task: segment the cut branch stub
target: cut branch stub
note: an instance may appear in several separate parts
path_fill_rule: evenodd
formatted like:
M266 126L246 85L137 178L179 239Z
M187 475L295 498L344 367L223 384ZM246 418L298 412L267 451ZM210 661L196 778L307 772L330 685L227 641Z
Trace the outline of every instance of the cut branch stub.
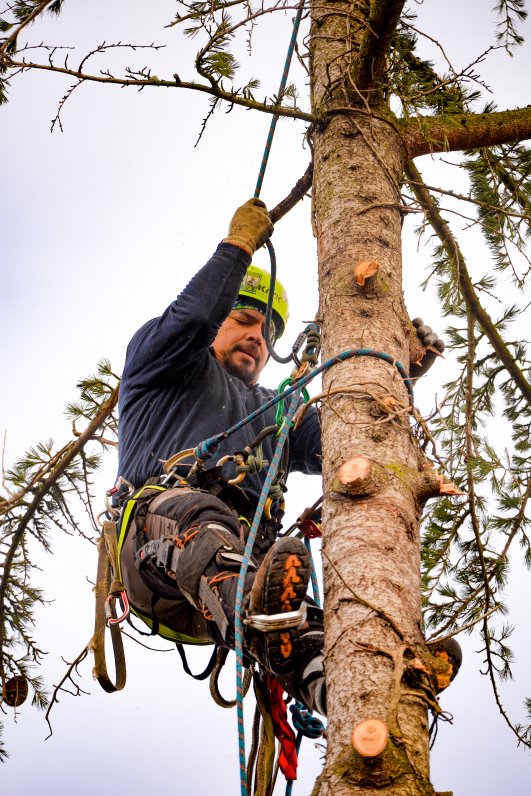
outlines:
M373 494L378 491L387 477L386 473L383 467L376 462L365 457L359 456L351 459L342 464L338 469L335 477L332 481L331 487L331 491L341 493L358 496L365 496Z
M439 491L440 495L454 495L461 496L466 494L458 486L441 474L439 474L438 477L439 481L440 489Z
M362 287L365 286L365 282L370 278L374 276L379 269L379 263L374 260L363 260L356 264L354 269L354 273L356 284Z
M365 720L356 725L352 732L352 743L353 747L362 757L371 758L379 756L384 750L388 742L389 734L387 724L381 719L374 718Z
M465 494L459 487L443 475L430 467L424 470L420 475L417 485L417 498L423 502L431 498L443 496L447 495L452 496L461 496Z

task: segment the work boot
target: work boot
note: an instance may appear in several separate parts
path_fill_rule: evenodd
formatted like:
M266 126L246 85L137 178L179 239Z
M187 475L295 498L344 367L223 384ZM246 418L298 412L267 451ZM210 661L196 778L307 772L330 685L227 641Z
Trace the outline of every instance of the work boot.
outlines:
M310 628L301 630L300 640L302 664L296 670L291 682L288 677L283 684L284 688L313 712L317 712L326 717L326 686L324 674L324 656L323 652L324 640L324 631Z
M439 641L435 640L426 644L429 654L428 666L431 680L437 695L447 688L456 676L460 668L462 661L462 651L458 642L453 638L447 638Z
M310 577L310 556L303 542L296 537L283 537L274 543L263 560L255 576L246 607L244 621L247 628L245 639L249 652L272 673L280 676L293 672L296 664L300 660L301 648L300 629L306 620L306 605L304 601Z

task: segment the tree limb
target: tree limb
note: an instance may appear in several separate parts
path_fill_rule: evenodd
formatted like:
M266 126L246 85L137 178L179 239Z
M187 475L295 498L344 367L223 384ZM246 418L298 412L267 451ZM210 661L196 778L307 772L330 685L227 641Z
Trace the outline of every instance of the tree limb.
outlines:
M172 80L164 80L154 76L143 78L121 78L106 74L96 75L65 67L60 67L53 64L19 61L12 58L0 50L0 61L7 69L32 70L42 70L66 75L82 81L102 83L125 87L132 86L141 89L154 86L158 87L186 89L201 92L225 101L232 105L236 105L270 114L311 122L316 122L320 119L314 115L295 108L291 108L271 103L262 103L234 92L225 90L218 85L207 85L193 81L189 82L182 81L178 75L174 75Z
M289 194L270 211L270 216L271 220L274 224L290 211L304 196L311 187L313 174L313 161L309 164L305 173L297 182Z
M364 92L373 87L381 89L388 51L406 0L372 0L368 22L368 26L363 33L357 58L358 68L355 72L355 81L359 91Z
M531 138L531 105L519 109L475 114L471 113L455 114L429 117L421 116L405 121L399 119L398 124L402 127L404 144L410 159L426 154L450 151L473 149L527 140Z
M471 278L466 267L465 260L457 242L453 236L447 223L442 217L434 201L426 187L423 183L421 174L413 162L409 162L405 168L405 173L408 179L412 191L425 212L426 216L440 240L449 257L455 262L458 274L459 285L468 310L475 318L491 344L497 356L529 405L531 407L531 385L526 379L516 363L492 320L479 301Z
M118 398L119 387L117 386L103 405L100 411L86 429L72 445L68 451L51 474L36 491L32 501L26 510L13 534L9 549L4 560L2 576L0 583L0 606L4 606L4 602L13 561L18 547L24 534L40 503L64 472L68 466L82 450L97 430L105 421L116 405ZM0 661L1 661L4 637L0 635Z

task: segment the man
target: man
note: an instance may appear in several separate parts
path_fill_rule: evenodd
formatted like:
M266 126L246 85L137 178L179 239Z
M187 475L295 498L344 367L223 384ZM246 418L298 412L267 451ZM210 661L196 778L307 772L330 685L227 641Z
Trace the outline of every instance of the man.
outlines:
M212 490L193 488L183 479L190 467L178 467L170 488L160 491L161 464L180 451L195 448L202 441L229 428L261 406L275 393L257 384L268 357L264 334L267 275L259 269L248 270L254 251L264 244L274 230L264 204L255 198L236 210L227 235L211 258L160 318L148 322L134 335L127 352L120 393L119 474L137 488L152 480L138 501L132 530L127 534L121 553L122 576L135 610L150 622L177 635L178 640L234 647L235 590L246 537L266 471L246 475L241 489L215 484ZM276 540L279 502L274 503L271 520L262 520L244 588L245 653L274 674L289 694L324 714L326 710L323 669L323 636L322 613L306 595L310 569L309 555L301 540L289 536ZM311 407L295 431L290 432L288 469L319 474L321 446L317 412ZM224 441L207 466L252 444L259 434L276 423L273 407ZM273 337L280 337L287 318L287 304L279 283L273 306ZM269 434L261 441L263 457L270 462L276 440Z

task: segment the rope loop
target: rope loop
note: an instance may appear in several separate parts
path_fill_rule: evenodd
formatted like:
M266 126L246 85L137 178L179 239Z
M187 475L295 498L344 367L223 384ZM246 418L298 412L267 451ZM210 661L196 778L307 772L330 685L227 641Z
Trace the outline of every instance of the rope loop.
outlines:
M316 717L301 703L297 702L288 706L292 715L292 721L294 728L304 736L312 739L316 739L323 736L325 732L325 727L322 721Z

